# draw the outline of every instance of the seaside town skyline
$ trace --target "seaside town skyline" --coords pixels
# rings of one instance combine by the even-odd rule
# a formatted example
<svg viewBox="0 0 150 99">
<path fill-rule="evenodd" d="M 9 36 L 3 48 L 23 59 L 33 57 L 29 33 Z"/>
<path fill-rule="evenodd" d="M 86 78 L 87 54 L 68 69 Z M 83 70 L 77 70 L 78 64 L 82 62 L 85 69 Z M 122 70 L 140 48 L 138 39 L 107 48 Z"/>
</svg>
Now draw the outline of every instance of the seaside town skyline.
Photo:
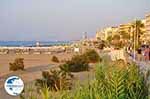
<svg viewBox="0 0 150 99">
<path fill-rule="evenodd" d="M 145 0 L 119 1 L 119 0 L 114 3 L 112 0 L 100 1 L 96 0 L 91 2 L 92 1 L 70 1 L 64 0 L 59 3 L 56 1 L 51 1 L 45 0 L 47 1 L 41 2 L 41 0 L 37 1 L 33 0 L 27 0 L 22 2 L 16 0 L 9 2 L 7 1 L 9 0 L 2 0 L 0 3 L 3 6 L 0 6 L 1 10 L 0 9 L 1 14 L 0 19 L 1 22 L 0 27 L 0 33 L 1 35 L 0 40 L 3 41 L 53 41 L 58 40 L 62 41 L 67 40 L 77 40 L 81 39 L 84 32 L 88 32 L 88 37 L 95 37 L 96 32 L 97 28 L 103 29 L 105 27 L 118 26 L 118 25 L 127 23 L 132 21 L 137 18 L 138 19 L 142 19 L 146 16 L 144 15 L 150 12 L 150 1 L 146 0 Z"/>
<path fill-rule="evenodd" d="M 150 17 L 150 13 L 146 13 L 143 18 L 136 18 L 129 21 L 125 23 L 121 23 L 117 25 L 106 26 L 102 28 L 100 28 L 100 27 L 96 29 L 92 36 L 90 36 L 88 32 L 84 32 L 80 33 L 80 37 L 76 39 L 72 39 L 68 40 L 70 39 L 60 40 L 55 39 L 53 40 L 36 40 L 38 39 L 34 40 L 0 40 L 0 44 L 3 44 L 3 42 L 5 46 L 5 43 L 8 43 L 8 45 L 11 44 L 12 41 L 14 44 L 17 44 L 21 42 L 24 43 L 28 42 L 28 43 L 32 44 L 36 44 L 35 42 L 52 43 L 59 42 L 59 43 L 63 42 L 76 41 L 84 39 L 95 40 L 97 40 L 99 38 L 102 40 L 107 40 L 108 36 L 111 35 L 113 36 L 114 35 L 120 31 L 132 32 L 131 30 L 127 30 L 131 28 L 131 25 L 135 22 L 133 21 L 140 20 L 141 20 L 144 25 L 143 29 L 144 35 L 142 37 L 144 38 L 143 41 L 145 38 L 146 34 L 148 36 L 147 38 L 149 39 L 149 27 L 150 21 L 149 23 Z"/>
<path fill-rule="evenodd" d="M 0 98 L 3 99 L 149 99 L 150 97 L 150 0 L 0 0 Z"/>
</svg>

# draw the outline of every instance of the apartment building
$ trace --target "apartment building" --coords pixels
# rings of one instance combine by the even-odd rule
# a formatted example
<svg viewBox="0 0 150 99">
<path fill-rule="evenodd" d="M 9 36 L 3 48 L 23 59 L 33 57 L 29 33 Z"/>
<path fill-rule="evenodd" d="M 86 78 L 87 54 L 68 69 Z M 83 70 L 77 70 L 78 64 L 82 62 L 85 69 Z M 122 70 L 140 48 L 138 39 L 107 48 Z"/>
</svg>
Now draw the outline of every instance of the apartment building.
<svg viewBox="0 0 150 99">
<path fill-rule="evenodd" d="M 150 14 L 147 14 L 145 18 L 146 22 L 145 25 L 146 31 L 146 35 L 145 33 L 146 37 L 145 39 L 149 41 L 150 41 Z"/>
<path fill-rule="evenodd" d="M 117 32 L 118 34 L 117 30 L 118 32 L 118 27 L 109 27 L 99 30 L 97 30 L 96 35 L 96 39 L 107 40 L 108 37 L 112 35 L 112 36 L 116 34 Z"/>
</svg>

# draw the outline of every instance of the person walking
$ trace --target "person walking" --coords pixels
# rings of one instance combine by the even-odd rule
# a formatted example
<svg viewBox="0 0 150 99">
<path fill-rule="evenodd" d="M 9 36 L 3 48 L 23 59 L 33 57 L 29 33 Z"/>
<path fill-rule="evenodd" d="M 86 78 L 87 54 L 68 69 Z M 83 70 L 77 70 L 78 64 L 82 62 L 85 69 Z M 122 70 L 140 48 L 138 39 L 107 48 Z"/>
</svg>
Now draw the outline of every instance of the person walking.
<svg viewBox="0 0 150 99">
<path fill-rule="evenodd" d="M 150 60 L 150 45 L 149 47 L 149 62 Z"/>
<path fill-rule="evenodd" d="M 138 61 L 142 61 L 142 51 L 140 47 L 138 50 L 137 48 L 137 59 Z"/>
<path fill-rule="evenodd" d="M 145 61 L 149 61 L 149 52 L 150 54 L 149 46 L 146 46 L 145 51 L 144 49 L 144 53 Z"/>
</svg>

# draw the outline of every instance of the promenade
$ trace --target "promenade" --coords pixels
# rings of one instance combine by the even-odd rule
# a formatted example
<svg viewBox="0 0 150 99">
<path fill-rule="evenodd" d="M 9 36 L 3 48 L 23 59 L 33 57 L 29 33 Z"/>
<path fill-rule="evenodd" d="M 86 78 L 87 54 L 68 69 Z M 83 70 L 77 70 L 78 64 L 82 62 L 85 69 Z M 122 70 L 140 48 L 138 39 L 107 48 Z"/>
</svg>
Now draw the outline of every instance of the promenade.
<svg viewBox="0 0 150 99">
<path fill-rule="evenodd" d="M 135 60 L 131 57 L 129 57 L 129 60 L 131 60 L 135 62 L 140 68 L 141 71 L 142 69 L 142 72 L 148 72 L 146 71 L 150 70 L 150 61 L 141 61 Z"/>
</svg>

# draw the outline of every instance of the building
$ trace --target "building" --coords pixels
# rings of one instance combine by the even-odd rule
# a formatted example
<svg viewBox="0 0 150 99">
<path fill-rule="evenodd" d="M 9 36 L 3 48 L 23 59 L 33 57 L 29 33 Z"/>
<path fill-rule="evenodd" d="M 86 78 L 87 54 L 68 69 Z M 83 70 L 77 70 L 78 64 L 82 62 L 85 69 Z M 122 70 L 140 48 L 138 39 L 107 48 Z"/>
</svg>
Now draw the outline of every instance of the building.
<svg viewBox="0 0 150 99">
<path fill-rule="evenodd" d="M 134 23 L 130 22 L 125 24 L 120 24 L 118 28 L 118 33 L 123 34 L 121 33 L 126 33 L 126 35 L 128 35 L 130 40 L 132 40 L 133 33 L 134 27 L 133 29 L 133 24 Z"/>
<path fill-rule="evenodd" d="M 105 28 L 101 30 L 97 30 L 96 33 L 96 40 L 108 40 L 106 39 L 110 36 L 114 36 L 112 35 L 118 34 L 127 33 L 127 37 L 129 35 L 130 42 L 131 41 L 133 41 L 133 37 L 135 30 L 134 25 L 133 27 L 133 22 L 135 21 L 124 24 L 120 24 L 119 26 L 115 27 L 111 27 Z M 141 29 L 143 34 L 141 36 L 140 34 L 140 39 L 143 43 L 147 43 L 148 41 L 150 44 L 150 14 L 148 14 L 144 17 L 146 18 L 141 20 L 144 25 L 143 29 L 142 27 Z"/>
<path fill-rule="evenodd" d="M 84 32 L 83 35 L 82 39 L 85 40 L 87 40 L 88 39 L 87 34 L 87 32 Z"/>
<path fill-rule="evenodd" d="M 118 28 L 119 31 L 117 32 L 123 32 L 130 33 L 132 30 L 132 23 L 128 23 L 126 24 L 120 24 Z"/>
<path fill-rule="evenodd" d="M 143 42 L 147 41 L 147 36 L 146 23 L 146 19 L 142 19 L 144 20 L 141 20 L 144 25 L 143 29 L 142 27 L 141 29 L 143 33 L 140 38 L 141 41 Z"/>
<path fill-rule="evenodd" d="M 118 30 L 118 27 L 107 27 L 109 28 L 105 28 L 101 30 L 97 30 L 96 33 L 96 37 L 97 41 L 98 39 L 103 40 L 107 40 L 108 37 L 112 35 L 112 36 L 116 34 Z"/>
<path fill-rule="evenodd" d="M 145 35 L 146 39 L 145 37 L 146 41 L 149 41 L 150 43 L 150 14 L 147 14 L 145 18 L 146 22 L 145 20 L 145 25 L 146 31 Z"/>
</svg>

